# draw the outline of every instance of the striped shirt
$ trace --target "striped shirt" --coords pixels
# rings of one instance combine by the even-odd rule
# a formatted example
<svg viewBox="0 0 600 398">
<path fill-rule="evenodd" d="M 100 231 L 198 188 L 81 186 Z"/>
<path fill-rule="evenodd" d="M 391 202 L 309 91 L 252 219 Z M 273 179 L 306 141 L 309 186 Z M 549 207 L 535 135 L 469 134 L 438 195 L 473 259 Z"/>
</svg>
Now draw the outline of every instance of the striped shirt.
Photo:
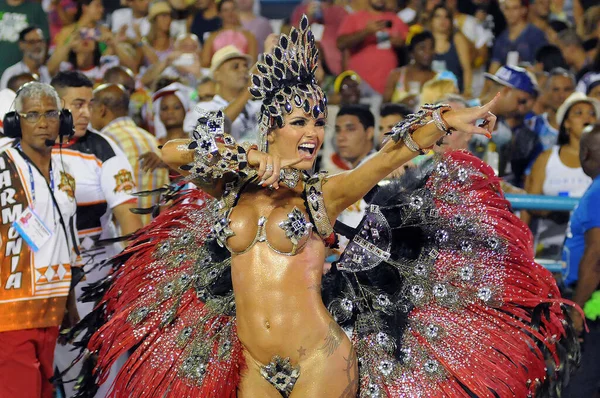
<svg viewBox="0 0 600 398">
<path fill-rule="evenodd" d="M 114 141 L 126 155 L 133 169 L 134 177 L 138 191 L 148 191 L 157 189 L 169 183 L 168 174 L 167 169 L 159 168 L 150 173 L 143 172 L 141 163 L 139 157 L 144 154 L 151 151 L 160 155 L 158 148 L 159 144 L 155 137 L 145 130 L 137 126 L 133 120 L 129 117 L 121 117 L 112 121 L 101 130 L 101 134 L 105 135 Z M 158 197 L 152 196 L 144 196 L 138 198 L 138 206 L 142 208 L 148 208 L 154 205 L 158 202 Z M 150 222 L 150 215 L 143 215 L 142 221 L 145 226 Z"/>
</svg>

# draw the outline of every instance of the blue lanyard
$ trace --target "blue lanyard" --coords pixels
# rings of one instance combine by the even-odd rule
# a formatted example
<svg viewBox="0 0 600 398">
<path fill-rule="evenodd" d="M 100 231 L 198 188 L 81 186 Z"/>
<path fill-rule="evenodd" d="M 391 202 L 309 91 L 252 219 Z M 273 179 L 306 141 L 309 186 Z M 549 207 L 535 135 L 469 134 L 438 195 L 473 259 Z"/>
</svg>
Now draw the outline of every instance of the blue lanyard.
<svg viewBox="0 0 600 398">
<path fill-rule="evenodd" d="M 28 167 L 30 179 L 31 187 L 32 200 L 34 204 L 36 203 L 35 186 L 34 178 L 31 165 L 29 161 L 26 161 Z M 54 188 L 54 178 L 52 169 L 52 165 L 50 165 L 49 176 L 50 174 L 50 188 L 53 192 Z"/>
<path fill-rule="evenodd" d="M 35 189 L 35 185 L 34 178 L 30 161 L 29 159 L 25 157 L 25 160 L 27 164 L 30 178 L 31 191 L 33 204 L 35 205 L 36 201 Z M 49 170 L 50 182 L 49 187 L 53 193 L 54 187 L 54 179 L 52 167 L 52 163 L 51 161 Z M 22 150 L 20 143 L 16 146 L 21 152 Z M 44 178 L 43 176 L 42 174 L 42 178 Z"/>
</svg>

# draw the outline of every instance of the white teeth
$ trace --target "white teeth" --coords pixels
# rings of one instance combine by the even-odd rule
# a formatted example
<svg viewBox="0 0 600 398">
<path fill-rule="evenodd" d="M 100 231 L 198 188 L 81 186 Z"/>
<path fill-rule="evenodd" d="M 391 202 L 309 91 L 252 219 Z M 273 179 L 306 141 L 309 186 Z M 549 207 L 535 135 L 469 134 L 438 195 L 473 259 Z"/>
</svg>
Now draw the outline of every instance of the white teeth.
<svg viewBox="0 0 600 398">
<path fill-rule="evenodd" d="M 308 144 L 302 144 L 298 147 L 302 148 L 306 148 L 313 149 L 317 146 L 316 145 L 311 143 L 306 143 Z"/>
</svg>

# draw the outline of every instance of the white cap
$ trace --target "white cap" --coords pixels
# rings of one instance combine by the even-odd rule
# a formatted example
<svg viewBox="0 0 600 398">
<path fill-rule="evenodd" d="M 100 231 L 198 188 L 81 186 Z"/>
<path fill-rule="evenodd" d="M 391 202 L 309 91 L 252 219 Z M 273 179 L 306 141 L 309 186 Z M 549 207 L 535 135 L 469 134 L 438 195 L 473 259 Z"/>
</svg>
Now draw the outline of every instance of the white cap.
<svg viewBox="0 0 600 398">
<path fill-rule="evenodd" d="M 581 102 L 585 102 L 590 104 L 594 107 L 597 118 L 600 118 L 600 102 L 594 98 L 588 97 L 584 94 L 580 92 L 574 92 L 568 97 L 558 109 L 556 115 L 556 121 L 559 127 L 561 127 L 568 112 L 572 106 L 576 104 Z"/>
</svg>

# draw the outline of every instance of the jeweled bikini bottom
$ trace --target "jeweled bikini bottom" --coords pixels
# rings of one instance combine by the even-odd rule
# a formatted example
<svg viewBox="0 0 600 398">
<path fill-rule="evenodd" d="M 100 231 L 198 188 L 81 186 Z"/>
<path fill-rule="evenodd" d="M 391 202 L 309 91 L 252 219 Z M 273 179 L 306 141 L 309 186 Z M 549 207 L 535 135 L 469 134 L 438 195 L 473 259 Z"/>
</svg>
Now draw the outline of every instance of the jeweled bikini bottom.
<svg viewBox="0 0 600 398">
<path fill-rule="evenodd" d="M 291 393 L 297 380 L 300 375 L 300 366 L 295 367 L 291 365 L 289 357 L 284 359 L 277 355 L 275 355 L 272 359 L 270 363 L 264 366 L 261 366 L 260 371 L 261 375 L 272 385 L 276 388 L 283 397 L 287 398 Z"/>
</svg>

